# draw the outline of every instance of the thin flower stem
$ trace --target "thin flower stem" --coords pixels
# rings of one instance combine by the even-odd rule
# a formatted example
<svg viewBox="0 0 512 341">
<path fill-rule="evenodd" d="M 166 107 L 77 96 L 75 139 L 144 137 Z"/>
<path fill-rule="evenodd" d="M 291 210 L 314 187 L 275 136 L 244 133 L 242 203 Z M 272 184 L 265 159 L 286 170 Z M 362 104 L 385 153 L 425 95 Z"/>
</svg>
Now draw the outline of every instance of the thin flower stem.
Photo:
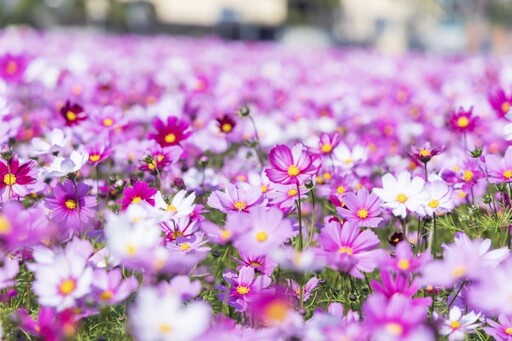
<svg viewBox="0 0 512 341">
<path fill-rule="evenodd" d="M 429 183 L 428 182 L 428 173 L 427 164 L 429 163 L 425 162 L 424 163 L 424 170 L 425 182 Z"/>
<path fill-rule="evenodd" d="M 448 306 L 448 310 L 450 309 L 454 302 L 457 297 L 461 291 L 464 286 L 466 282 L 466 280 L 464 280 L 459 288 L 452 299 L 451 300 Z"/>
<path fill-rule="evenodd" d="M 251 122 L 256 140 L 256 145 L 254 148 L 260 164 L 261 169 L 263 169 L 264 165 L 264 160 L 263 160 L 261 144 L 260 139 L 256 125 L 256 124 L 252 116 L 248 116 L 248 117 Z"/>
<path fill-rule="evenodd" d="M 297 183 L 297 192 L 298 198 L 296 202 L 297 207 L 298 211 L 299 232 L 299 241 L 298 245 L 299 247 L 299 251 L 302 251 L 303 249 L 303 240 L 302 221 L 301 201 L 300 185 Z"/>
<path fill-rule="evenodd" d="M 310 247 L 313 241 L 313 236 L 315 228 L 315 197 L 313 189 L 311 190 L 312 208 L 312 212 L 311 223 L 309 241 L 309 242 Z"/>
</svg>

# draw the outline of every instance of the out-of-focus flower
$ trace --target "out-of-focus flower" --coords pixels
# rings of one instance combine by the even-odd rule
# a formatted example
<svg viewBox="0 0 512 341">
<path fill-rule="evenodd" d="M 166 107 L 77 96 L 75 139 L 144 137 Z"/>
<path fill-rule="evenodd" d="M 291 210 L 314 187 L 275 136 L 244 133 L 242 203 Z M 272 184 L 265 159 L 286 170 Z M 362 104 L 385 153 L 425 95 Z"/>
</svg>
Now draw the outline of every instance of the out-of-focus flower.
<svg viewBox="0 0 512 341">
<path fill-rule="evenodd" d="M 341 140 L 341 136 L 338 132 L 334 132 L 329 134 L 327 133 L 321 133 L 319 139 L 319 149 L 323 156 L 324 155 L 331 155 L 336 147 L 340 144 Z"/>
<path fill-rule="evenodd" d="M 473 116 L 473 110 L 472 106 L 469 110 L 464 110 L 461 106 L 457 111 L 452 113 L 449 119 L 449 125 L 451 129 L 457 132 L 462 133 L 466 133 L 474 131 L 476 127 L 479 120 L 479 116 Z"/>
<path fill-rule="evenodd" d="M 34 138 L 32 141 L 32 149 L 35 154 L 48 154 L 56 152 L 61 150 L 67 146 L 70 142 L 71 138 L 70 136 L 65 134 L 63 130 L 55 128 L 51 132 L 47 138 L 48 139 Z"/>
<path fill-rule="evenodd" d="M 497 155 L 487 155 L 485 158 L 485 164 L 487 169 L 489 181 L 491 183 L 507 183 L 512 182 L 512 146 L 509 146 L 506 151 L 502 160 Z"/>
<path fill-rule="evenodd" d="M 78 125 L 82 121 L 87 120 L 87 115 L 86 115 L 82 106 L 76 103 L 72 104 L 69 100 L 60 108 L 60 113 L 65 120 L 67 126 L 71 126 Z"/>
<path fill-rule="evenodd" d="M 102 269 L 95 269 L 93 274 L 94 280 L 92 283 L 92 292 L 95 298 L 95 301 L 102 305 L 111 305 L 119 303 L 128 297 L 131 293 L 137 289 L 139 283 L 134 276 L 123 279 L 121 269 L 116 268 L 109 271 Z"/>
<path fill-rule="evenodd" d="M 154 196 L 157 192 L 157 190 L 153 188 L 149 187 L 147 183 L 142 181 L 138 181 L 132 186 L 134 187 L 125 188 L 123 192 L 124 196 L 122 200 L 122 209 L 125 210 L 129 205 L 134 204 L 138 204 L 143 201 L 153 206 L 155 205 L 155 201 Z"/>
<path fill-rule="evenodd" d="M 55 177 L 63 177 L 69 174 L 77 172 L 88 162 L 89 158 L 89 154 L 86 152 L 73 151 L 68 159 L 60 156 L 55 157 L 50 165 L 46 169 L 49 175 Z"/>
<path fill-rule="evenodd" d="M 153 139 L 157 142 L 163 147 L 178 145 L 183 141 L 187 139 L 192 133 L 192 131 L 188 123 L 178 118 L 170 115 L 167 119 L 166 123 L 160 119 L 156 119 L 153 123 L 153 128 L 157 131 L 149 134 L 149 138 Z"/>
<path fill-rule="evenodd" d="M 430 142 L 426 142 L 423 146 L 419 148 L 415 146 L 412 146 L 409 154 L 411 158 L 420 162 L 425 163 L 429 162 L 433 157 L 440 154 L 444 152 L 445 148 L 445 146 L 441 146 L 432 148 L 430 144 Z"/>
<path fill-rule="evenodd" d="M 488 100 L 492 107 L 498 115 L 498 117 L 503 117 L 509 112 L 512 107 L 512 96 L 508 96 L 503 89 L 499 88 L 489 94 Z"/>
<path fill-rule="evenodd" d="M 345 170 L 353 168 L 354 166 L 367 160 L 368 155 L 368 151 L 365 147 L 358 145 L 354 146 L 351 150 L 348 146 L 344 144 L 340 144 L 333 152 L 334 161 L 335 165 L 340 167 Z"/>
<path fill-rule="evenodd" d="M 8 82 L 17 83 L 21 82 L 22 80 L 28 65 L 28 61 L 26 57 L 22 55 L 15 55 L 8 53 L 0 56 L 0 78 Z"/>
</svg>

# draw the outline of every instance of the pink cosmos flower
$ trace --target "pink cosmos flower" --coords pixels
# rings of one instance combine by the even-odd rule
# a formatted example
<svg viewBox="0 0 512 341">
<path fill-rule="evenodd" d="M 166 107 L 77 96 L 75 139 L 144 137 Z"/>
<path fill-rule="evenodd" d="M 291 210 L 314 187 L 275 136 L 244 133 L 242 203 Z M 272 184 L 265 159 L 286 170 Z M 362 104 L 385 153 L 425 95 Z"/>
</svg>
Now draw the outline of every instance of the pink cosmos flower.
<svg viewBox="0 0 512 341">
<path fill-rule="evenodd" d="M 362 272 L 372 272 L 375 268 L 377 264 L 377 260 L 384 255 L 382 250 L 376 249 L 379 246 L 380 242 L 376 234 L 369 230 L 360 231 L 359 227 L 350 223 L 345 223 L 340 229 L 340 223 L 332 222 L 326 225 L 322 230 L 318 240 L 321 248 L 329 253 L 331 265 L 335 265 L 339 257 L 343 257 L 354 262 L 354 266 L 349 270 L 349 274 L 357 278 L 363 278 Z"/>
<path fill-rule="evenodd" d="M 102 305 L 113 305 L 119 303 L 128 297 L 131 293 L 137 289 L 139 282 L 134 276 L 123 279 L 123 277 L 120 269 L 116 268 L 109 271 L 102 269 L 95 269 L 93 274 L 94 280 L 92 283 L 92 293 L 95 297 L 95 301 Z"/>
<path fill-rule="evenodd" d="M 265 255 L 260 255 L 254 256 L 246 253 L 243 249 L 239 250 L 240 255 L 240 259 L 235 258 L 236 261 L 241 265 L 236 269 L 240 270 L 244 266 L 248 266 L 253 268 L 256 273 L 271 276 L 274 269 L 276 268 L 277 264 L 273 259 Z"/>
<path fill-rule="evenodd" d="M 371 295 L 363 305 L 363 313 L 366 318 L 366 325 L 374 335 L 374 339 L 378 336 L 378 340 L 399 340 L 422 341 L 434 341 L 434 333 L 425 326 L 427 311 L 424 306 L 414 304 L 414 300 L 402 295 L 394 295 L 388 300 L 382 296 L 378 295 Z"/>
<path fill-rule="evenodd" d="M 102 144 L 98 144 L 87 148 L 88 156 L 88 162 L 95 166 L 102 162 L 108 158 L 112 152 L 106 145 Z"/>
<path fill-rule="evenodd" d="M 130 188 L 126 188 L 123 193 L 124 197 L 122 200 L 122 209 L 124 210 L 131 204 L 138 204 L 142 201 L 144 201 L 153 206 L 154 206 L 155 202 L 154 198 L 153 198 L 157 191 L 156 189 L 150 187 L 146 182 L 138 181 Z"/>
<path fill-rule="evenodd" d="M 219 293 L 219 299 L 224 301 L 224 295 L 228 294 L 230 304 L 238 311 L 243 311 L 247 310 L 249 303 L 258 298 L 262 293 L 271 283 L 271 278 L 265 275 L 255 276 L 255 272 L 253 268 L 244 265 L 240 270 L 238 275 L 229 273 L 223 276 L 230 285 L 229 289 L 224 287 L 225 293 Z"/>
<path fill-rule="evenodd" d="M 498 115 L 498 117 L 504 117 L 509 112 L 512 107 L 512 96 L 507 95 L 503 89 L 499 88 L 489 94 L 488 100 L 492 107 Z"/>
<path fill-rule="evenodd" d="M 302 184 L 307 180 L 313 177 L 319 171 L 321 164 L 320 158 L 316 155 L 309 153 L 306 147 L 300 143 L 296 143 L 291 149 L 285 145 L 277 145 L 269 152 L 269 160 L 271 168 L 267 168 L 265 172 L 271 182 L 282 184 Z"/>
<path fill-rule="evenodd" d="M 449 125 L 451 129 L 457 132 L 461 133 L 465 133 L 474 131 L 479 120 L 479 116 L 473 116 L 473 110 L 472 106 L 469 110 L 464 110 L 461 106 L 457 111 L 452 113 L 449 119 Z"/>
<path fill-rule="evenodd" d="M 268 251 L 278 247 L 286 240 L 292 237 L 292 227 L 290 221 L 283 218 L 283 214 L 279 209 L 275 208 L 267 209 L 263 207 L 256 207 L 247 215 L 241 218 L 240 225 L 245 226 L 246 232 L 236 239 L 234 244 L 238 249 L 253 255 L 257 255 L 266 254 Z"/>
<path fill-rule="evenodd" d="M 17 83 L 21 82 L 26 69 L 28 65 L 28 61 L 26 57 L 21 55 L 13 55 L 8 53 L 0 57 L 0 78 L 8 82 Z"/>
<path fill-rule="evenodd" d="M 381 208 L 382 202 L 378 196 L 372 193 L 370 194 L 364 187 L 358 191 L 357 195 L 353 192 L 346 194 L 344 198 L 345 208 L 337 208 L 338 213 L 345 219 L 350 222 L 359 227 L 377 227 L 383 218 L 378 216 L 383 212 Z"/>
<path fill-rule="evenodd" d="M 308 280 L 304 286 L 303 301 L 306 302 L 311 296 L 313 292 L 318 286 L 321 281 L 322 283 L 322 280 L 321 280 L 316 277 L 312 277 L 312 278 Z M 288 286 L 292 289 L 293 295 L 294 295 L 296 299 L 300 300 L 300 286 L 295 280 L 291 279 L 287 279 Z"/>
<path fill-rule="evenodd" d="M 482 329 L 488 334 L 493 337 L 497 340 L 510 341 L 512 338 L 512 319 L 510 315 L 508 316 L 504 314 L 500 314 L 498 317 L 498 323 L 490 319 L 487 319 L 486 322 L 489 326 Z"/>
<path fill-rule="evenodd" d="M 303 185 L 299 186 L 298 190 L 296 184 L 284 185 L 280 185 L 276 184 L 273 186 L 273 190 L 267 193 L 267 198 L 269 198 L 271 204 L 276 206 L 282 210 L 286 212 L 290 211 L 296 206 L 296 202 L 299 198 L 299 192 L 300 190 L 300 199 L 307 199 L 307 194 L 310 190 Z"/>
<path fill-rule="evenodd" d="M 208 205 L 213 208 L 215 208 L 225 213 L 231 213 L 242 212 L 247 213 L 254 207 L 266 205 L 266 200 L 263 196 L 260 189 L 254 186 L 249 185 L 245 186 L 238 184 L 235 185 L 228 183 L 224 192 L 220 191 L 215 191 L 208 197 Z"/>
<path fill-rule="evenodd" d="M 53 195 L 46 198 L 45 204 L 47 208 L 51 210 L 50 217 L 59 224 L 63 224 L 72 229 L 79 229 L 84 224 L 88 223 L 94 216 L 94 211 L 91 209 L 97 205 L 95 196 L 86 196 L 91 187 L 81 182 L 76 183 L 76 186 L 71 180 L 67 180 L 61 184 L 57 184 L 53 190 Z"/>
<path fill-rule="evenodd" d="M 341 135 L 337 132 L 332 132 L 334 133 L 321 133 L 319 139 L 319 149 L 323 156 L 324 155 L 331 155 L 333 151 L 340 143 L 342 139 Z"/>
<path fill-rule="evenodd" d="M 420 288 L 419 282 L 415 280 L 411 281 L 409 275 L 400 274 L 394 275 L 390 272 L 386 271 L 381 271 L 381 281 L 373 280 L 371 281 L 370 285 L 373 290 L 389 299 L 396 295 L 402 295 L 411 298 L 417 293 Z M 426 308 L 432 303 L 432 299 L 429 297 L 414 298 L 413 304 L 420 305 Z"/>
<path fill-rule="evenodd" d="M 446 169 L 442 171 L 441 176 L 444 181 L 452 185 L 457 184 L 462 184 L 462 189 L 465 191 L 470 192 L 472 187 L 476 185 L 480 179 L 485 178 L 485 174 L 482 171 L 477 161 L 472 159 L 464 161 L 464 162 L 462 167 L 456 171 Z"/>
<path fill-rule="evenodd" d="M 387 257 L 383 259 L 380 263 L 381 268 L 388 269 L 396 273 L 400 273 L 407 274 L 412 273 L 418 271 L 421 267 L 429 257 L 429 253 L 424 253 L 418 257 L 413 253 L 410 243 L 407 241 L 400 241 L 396 246 L 395 251 L 393 257 Z"/>
<path fill-rule="evenodd" d="M 192 131 L 189 124 L 185 121 L 173 116 L 169 116 L 166 123 L 160 119 L 157 118 L 153 123 L 153 127 L 157 131 L 149 134 L 149 138 L 150 138 L 156 141 L 163 147 L 177 145 L 188 138 L 192 133 Z"/>
<path fill-rule="evenodd" d="M 69 338 L 73 336 L 77 329 L 77 318 L 72 308 L 58 312 L 54 308 L 41 306 L 37 314 L 37 319 L 33 319 L 31 315 L 24 309 L 18 310 L 17 317 L 20 322 L 20 327 L 32 335 L 48 341 L 57 341 Z"/>
<path fill-rule="evenodd" d="M 485 158 L 485 164 L 487 168 L 488 176 L 490 183 L 507 183 L 512 182 L 512 146 L 509 146 L 506 151 L 502 160 L 497 155 L 487 155 Z"/>
<path fill-rule="evenodd" d="M 172 146 L 163 148 L 158 145 L 150 147 L 149 153 L 144 156 L 140 162 L 140 169 L 144 171 L 153 172 L 160 171 L 164 169 L 172 163 L 176 162 L 180 157 L 183 153 L 183 149 L 179 146 Z"/>
<path fill-rule="evenodd" d="M 445 148 L 445 146 L 440 146 L 432 148 L 430 142 L 426 142 L 423 146 L 419 148 L 415 146 L 412 146 L 409 155 L 410 157 L 419 162 L 425 163 L 429 162 L 432 158 L 433 157 L 440 154 L 444 152 Z"/>
<path fill-rule="evenodd" d="M 35 170 L 36 162 L 32 160 L 27 161 L 20 165 L 20 162 L 17 156 L 14 156 L 5 163 L 0 161 L 0 194 L 8 200 L 15 197 L 22 198 L 31 192 L 27 186 L 36 182 L 36 177 Z"/>
</svg>

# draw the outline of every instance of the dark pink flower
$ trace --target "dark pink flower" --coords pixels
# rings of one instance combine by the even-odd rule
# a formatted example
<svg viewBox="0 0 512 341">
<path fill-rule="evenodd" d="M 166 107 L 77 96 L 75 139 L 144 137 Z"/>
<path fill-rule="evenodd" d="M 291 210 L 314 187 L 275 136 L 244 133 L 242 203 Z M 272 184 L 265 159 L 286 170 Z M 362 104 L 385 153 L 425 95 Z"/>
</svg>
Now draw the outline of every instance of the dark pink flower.
<svg viewBox="0 0 512 341">
<path fill-rule="evenodd" d="M 82 121 L 86 120 L 87 116 L 84 111 L 83 107 L 75 103 L 71 104 L 69 99 L 61 109 L 60 108 L 60 113 L 66 122 L 66 126 L 71 126 L 78 125 Z"/>
<path fill-rule="evenodd" d="M 122 209 L 124 210 L 131 204 L 137 204 L 141 202 L 141 201 L 145 201 L 154 207 L 155 202 L 154 198 L 153 198 L 157 191 L 156 189 L 152 188 L 145 182 L 138 181 L 130 188 L 125 188 L 124 193 L 123 191 L 124 197 L 122 200 Z"/>
<path fill-rule="evenodd" d="M 479 116 L 473 116 L 473 110 L 472 106 L 469 110 L 464 110 L 461 106 L 457 111 L 452 113 L 449 119 L 449 125 L 451 129 L 457 132 L 461 133 L 465 133 L 474 131 L 479 120 Z"/>
<path fill-rule="evenodd" d="M 157 142 L 163 147 L 171 146 L 180 144 L 184 140 L 188 138 L 192 133 L 192 131 L 189 124 L 183 120 L 173 116 L 167 117 L 167 121 L 165 124 L 161 119 L 157 119 L 153 122 L 153 126 L 156 132 L 149 134 L 149 137 Z"/>
<path fill-rule="evenodd" d="M 0 193 L 4 193 L 4 189 L 8 195 L 8 201 L 14 195 L 22 197 L 29 193 L 27 186 L 36 182 L 34 171 L 35 171 L 36 162 L 32 160 L 27 161 L 20 165 L 19 159 L 15 156 L 5 163 L 0 162 Z"/>
<path fill-rule="evenodd" d="M 503 89 L 499 88 L 490 94 L 488 98 L 489 102 L 498 115 L 500 117 L 504 117 L 509 112 L 512 107 L 512 96 L 508 96 Z"/>
<path fill-rule="evenodd" d="M 17 55 L 13 55 L 8 53 L 0 57 L 0 78 L 1 78 L 8 82 L 19 83 L 22 79 L 28 64 L 27 58 L 23 56 Z"/>
</svg>

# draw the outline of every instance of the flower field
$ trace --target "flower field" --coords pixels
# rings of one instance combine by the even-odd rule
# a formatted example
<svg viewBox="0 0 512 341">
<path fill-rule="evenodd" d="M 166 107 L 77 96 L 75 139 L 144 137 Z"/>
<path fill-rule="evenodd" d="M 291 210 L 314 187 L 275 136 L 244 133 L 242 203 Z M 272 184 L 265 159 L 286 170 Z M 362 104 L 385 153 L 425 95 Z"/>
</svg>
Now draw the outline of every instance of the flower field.
<svg viewBox="0 0 512 341">
<path fill-rule="evenodd" d="M 114 36 L 75 32 L 42 33 L 26 29 L 0 30 L 0 317 L 3 339 L 14 340 L 444 340 L 512 340 L 511 178 L 512 174 L 512 58 L 477 55 L 435 56 L 422 54 L 384 55 L 368 50 L 325 49 L 312 51 L 292 49 L 270 43 L 225 42 L 215 39 L 191 39 L 162 36 Z"/>
</svg>

